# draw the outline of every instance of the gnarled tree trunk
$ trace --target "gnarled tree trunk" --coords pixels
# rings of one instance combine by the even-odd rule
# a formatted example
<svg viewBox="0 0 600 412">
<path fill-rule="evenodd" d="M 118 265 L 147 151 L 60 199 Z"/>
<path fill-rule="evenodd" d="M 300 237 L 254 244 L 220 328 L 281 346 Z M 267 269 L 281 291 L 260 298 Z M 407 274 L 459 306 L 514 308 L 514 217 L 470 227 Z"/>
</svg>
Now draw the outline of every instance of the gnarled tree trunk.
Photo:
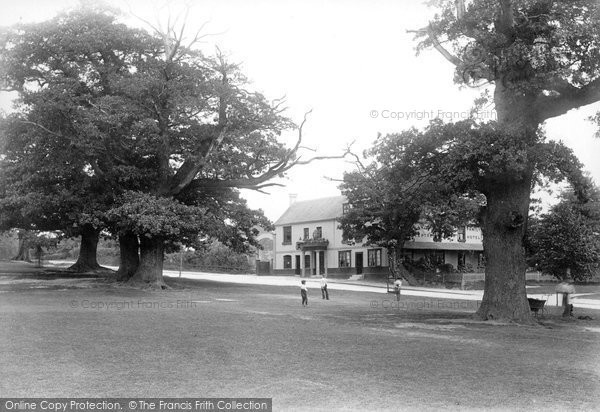
<svg viewBox="0 0 600 412">
<path fill-rule="evenodd" d="M 487 199 L 487 205 L 481 216 L 484 252 L 486 260 L 484 296 L 476 315 L 483 319 L 507 320 L 531 324 L 533 320 L 527 299 L 525 284 L 526 261 L 525 257 L 524 238 L 526 233 L 534 169 L 536 165 L 528 158 L 523 170 L 512 169 L 517 165 L 507 165 L 507 170 L 499 171 L 497 176 L 489 176 L 482 191 Z M 498 123 L 508 132 L 513 134 L 515 141 L 515 148 L 522 147 L 532 150 L 537 142 L 537 132 L 539 125 L 533 112 L 533 97 L 521 94 L 512 85 L 496 82 L 494 100 L 498 116 Z"/>
<path fill-rule="evenodd" d="M 80 272 L 88 272 L 97 270 L 101 268 L 97 261 L 97 248 L 99 239 L 100 229 L 95 228 L 91 225 L 85 224 L 81 230 L 81 238 L 80 249 L 78 259 L 75 264 L 68 268 L 70 270 Z"/>
<path fill-rule="evenodd" d="M 119 235 L 120 259 L 120 264 L 117 273 L 117 280 L 123 281 L 127 281 L 134 275 L 138 268 L 140 263 L 139 256 L 139 244 L 138 237 L 133 233 L 130 232 Z"/>
<path fill-rule="evenodd" d="M 155 288 L 164 289 L 168 288 L 163 279 L 163 266 L 165 245 L 163 239 L 159 237 L 155 237 L 149 238 L 141 235 L 139 244 L 140 246 L 140 263 L 134 275 L 130 278 L 129 283 L 138 284 Z"/>
<path fill-rule="evenodd" d="M 486 260 L 484 297 L 477 313 L 479 317 L 485 320 L 500 319 L 529 323 L 532 319 L 526 294 L 525 281 L 526 262 L 523 241 L 526 230 L 530 196 L 531 178 L 524 177 L 522 181 L 499 182 L 494 185 L 494 189 L 487 193 L 487 205 L 482 215 L 482 226 L 484 253 Z"/>
</svg>

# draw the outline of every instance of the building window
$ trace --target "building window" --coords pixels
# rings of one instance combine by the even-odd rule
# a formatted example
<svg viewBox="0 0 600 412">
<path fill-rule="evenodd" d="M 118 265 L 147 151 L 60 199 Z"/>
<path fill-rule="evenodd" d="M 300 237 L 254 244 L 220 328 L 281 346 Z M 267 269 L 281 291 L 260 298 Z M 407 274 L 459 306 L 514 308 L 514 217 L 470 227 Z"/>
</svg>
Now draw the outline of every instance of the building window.
<svg viewBox="0 0 600 412">
<path fill-rule="evenodd" d="M 351 207 L 349 203 L 344 203 L 342 206 L 342 214 L 344 215 L 348 213 L 350 211 L 350 207 Z"/>
<path fill-rule="evenodd" d="M 283 244 L 291 244 L 292 240 L 292 227 L 290 226 L 284 226 L 283 229 Z"/>
<path fill-rule="evenodd" d="M 291 269 L 292 267 L 292 256 L 290 255 L 284 255 L 283 258 L 283 268 L 286 269 Z"/>
<path fill-rule="evenodd" d="M 340 251 L 339 254 L 339 266 L 340 268 L 344 268 L 351 267 L 351 251 Z"/>
<path fill-rule="evenodd" d="M 314 234 L 314 238 L 317 239 L 322 239 L 322 227 L 316 227 Z"/>
<path fill-rule="evenodd" d="M 467 227 L 463 226 L 457 229 L 457 237 L 459 242 L 466 242 L 466 228 Z"/>
<path fill-rule="evenodd" d="M 368 266 L 371 267 L 379 267 L 383 264 L 381 263 L 382 257 L 382 253 L 381 249 L 370 249 L 372 250 L 368 250 Z"/>
<path fill-rule="evenodd" d="M 304 228 L 303 230 L 304 240 L 308 240 L 309 238 L 309 228 Z"/>
</svg>

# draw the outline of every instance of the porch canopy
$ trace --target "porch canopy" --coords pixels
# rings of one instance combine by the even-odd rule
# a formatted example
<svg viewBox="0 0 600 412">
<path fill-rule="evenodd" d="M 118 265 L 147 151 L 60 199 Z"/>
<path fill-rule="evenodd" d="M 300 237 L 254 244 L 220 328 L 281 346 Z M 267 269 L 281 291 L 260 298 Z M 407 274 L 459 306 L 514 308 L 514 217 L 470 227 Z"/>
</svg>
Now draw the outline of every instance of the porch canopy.
<svg viewBox="0 0 600 412">
<path fill-rule="evenodd" d="M 483 251 L 483 245 L 479 243 L 450 242 L 449 242 L 405 242 L 404 249 L 427 250 L 444 250 L 467 251 Z"/>
</svg>

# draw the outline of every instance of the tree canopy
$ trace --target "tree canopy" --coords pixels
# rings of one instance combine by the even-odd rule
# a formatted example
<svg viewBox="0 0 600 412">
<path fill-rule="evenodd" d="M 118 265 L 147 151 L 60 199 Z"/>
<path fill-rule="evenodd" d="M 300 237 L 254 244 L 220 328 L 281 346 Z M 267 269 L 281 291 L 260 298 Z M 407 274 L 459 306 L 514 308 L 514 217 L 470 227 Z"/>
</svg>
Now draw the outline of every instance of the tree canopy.
<svg viewBox="0 0 600 412">
<path fill-rule="evenodd" d="M 21 210 L 28 195 L 43 198 L 27 217 L 45 216 L 47 211 L 57 214 L 60 224 L 52 222 L 49 226 L 89 225 L 108 228 L 129 241 L 130 251 L 137 253 L 138 236 L 141 261 L 137 268 L 134 258 L 126 276 L 162 287 L 162 257 L 165 247 L 177 238 L 191 244 L 193 236 L 213 236 L 239 250 L 254 243 L 253 225 L 269 226 L 261 211 L 250 211 L 237 192 L 238 187 L 261 190 L 274 184 L 270 180 L 283 174 L 292 167 L 323 157 L 301 159 L 302 125 L 296 141 L 289 145 L 282 141 L 282 132 L 297 127 L 284 114 L 283 101 L 270 101 L 250 88 L 239 68 L 218 51 L 210 57 L 195 49 L 197 37 L 186 43 L 183 32 L 172 26 L 151 32 L 131 28 L 119 23 L 116 13 L 100 8 L 81 8 L 58 16 L 48 22 L 13 26 L 2 33 L 2 54 L 0 66 L 8 88 L 19 92 L 17 111 L 4 120 L 2 173 L 12 176 L 5 199 L 15 212 Z M 69 203 L 70 214 L 57 211 Z"/>
<path fill-rule="evenodd" d="M 526 245 L 527 247 L 529 264 L 544 273 L 549 274 L 561 280 L 572 280 L 581 281 L 589 279 L 598 272 L 600 260 L 600 196 L 596 187 L 589 197 L 583 201 L 570 190 L 564 193 L 560 202 L 552 207 L 547 213 L 534 217 L 530 223 Z"/>
<path fill-rule="evenodd" d="M 600 5 L 594 0 L 555 1 L 540 0 L 438 0 L 433 3 L 438 11 L 425 29 L 417 30 L 417 37 L 420 41 L 418 50 L 432 46 L 456 67 L 455 82 L 471 86 L 494 85 L 494 103 L 501 123 L 514 122 L 517 128 L 526 125 L 535 127 L 546 119 L 562 115 L 568 111 L 598 101 L 600 93 Z"/>
</svg>

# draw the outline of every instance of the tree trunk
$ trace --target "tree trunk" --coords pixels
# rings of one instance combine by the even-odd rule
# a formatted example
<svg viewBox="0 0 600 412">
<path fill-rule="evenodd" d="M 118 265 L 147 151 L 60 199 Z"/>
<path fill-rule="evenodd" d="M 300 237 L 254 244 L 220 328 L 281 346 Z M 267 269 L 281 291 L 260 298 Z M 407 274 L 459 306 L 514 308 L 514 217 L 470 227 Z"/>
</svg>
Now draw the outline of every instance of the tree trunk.
<svg viewBox="0 0 600 412">
<path fill-rule="evenodd" d="M 117 280 L 122 281 L 128 281 L 135 273 L 139 266 L 139 243 L 137 235 L 129 232 L 119 236 L 120 258 L 120 265 L 117 274 Z"/>
<path fill-rule="evenodd" d="M 509 320 L 524 323 L 529 323 L 533 322 L 526 294 L 525 283 L 526 262 L 523 241 L 526 230 L 529 205 L 532 174 L 528 173 L 519 181 L 494 182 L 486 194 L 487 200 L 487 205 L 482 214 L 482 223 L 484 254 L 486 259 L 485 278 L 485 285 L 483 299 L 477 314 L 483 320 Z"/>
<path fill-rule="evenodd" d="M 20 230 L 18 232 L 18 251 L 17 255 L 12 260 L 31 262 L 30 251 L 26 236 L 24 231 Z"/>
<path fill-rule="evenodd" d="M 97 261 L 97 247 L 99 239 L 100 230 L 90 225 L 84 225 L 81 230 L 81 238 L 80 249 L 78 259 L 75 264 L 69 267 L 69 270 L 80 272 L 88 272 L 97 270 L 101 268 Z"/>
<path fill-rule="evenodd" d="M 163 279 L 164 241 L 162 238 L 158 237 L 149 238 L 145 236 L 140 236 L 140 260 L 139 265 L 134 275 L 130 278 L 129 283 L 134 284 L 140 284 L 144 286 L 148 286 L 153 288 L 164 289 L 168 288 Z"/>
<path fill-rule="evenodd" d="M 536 165 L 530 160 L 525 170 L 510 169 L 518 165 L 507 165 L 507 169 L 499 172 L 497 176 L 488 176 L 482 191 L 487 199 L 487 205 L 482 212 L 481 218 L 484 252 L 486 261 L 484 295 L 477 313 L 478 317 L 485 320 L 505 320 L 526 323 L 534 322 L 527 299 L 525 283 L 526 262 L 525 258 L 524 239 L 526 233 L 533 176 Z M 511 133 L 515 139 L 515 147 L 526 147 L 532 150 L 537 142 L 537 131 L 539 127 L 539 120 L 535 113 L 535 95 L 524 94 L 512 85 L 501 81 L 496 81 L 494 101 L 499 123 L 505 131 Z"/>
<path fill-rule="evenodd" d="M 562 294 L 563 298 L 562 302 L 563 306 L 563 311 L 562 316 L 564 317 L 568 317 L 573 316 L 572 311 L 573 313 L 573 306 L 574 305 L 570 304 L 569 297 L 569 293 L 564 293 Z"/>
</svg>

